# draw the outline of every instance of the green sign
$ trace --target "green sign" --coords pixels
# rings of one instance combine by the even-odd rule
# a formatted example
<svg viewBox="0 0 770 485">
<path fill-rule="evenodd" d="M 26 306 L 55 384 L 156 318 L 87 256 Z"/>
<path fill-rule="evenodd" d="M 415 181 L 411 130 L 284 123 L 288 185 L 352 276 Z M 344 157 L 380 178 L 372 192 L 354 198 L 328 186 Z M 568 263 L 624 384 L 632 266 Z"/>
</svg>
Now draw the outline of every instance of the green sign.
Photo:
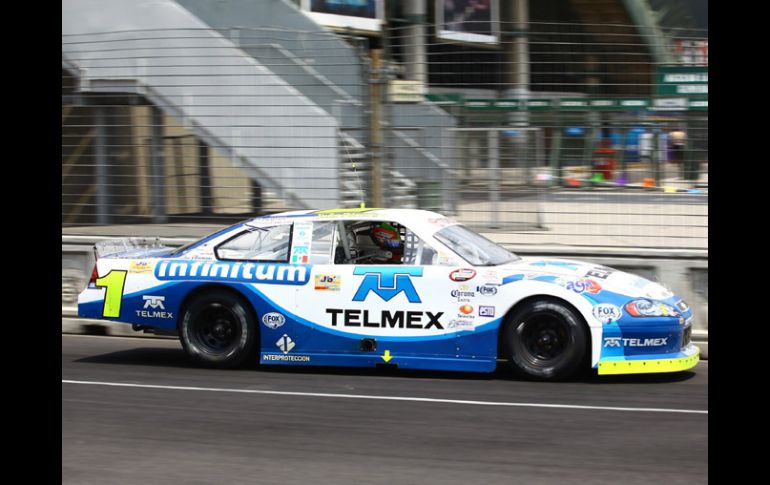
<svg viewBox="0 0 770 485">
<path fill-rule="evenodd" d="M 658 67 L 656 78 L 656 94 L 663 96 L 708 96 L 708 67 L 676 66 Z"/>
<path fill-rule="evenodd" d="M 522 110 L 526 107 L 526 111 L 539 111 L 550 110 L 573 111 L 610 110 L 623 111 L 631 111 L 648 109 L 652 104 L 649 98 L 571 98 L 545 99 L 530 99 L 526 100 L 493 98 L 470 98 L 463 100 L 463 106 L 467 109 L 485 111 L 511 111 Z"/>
<path fill-rule="evenodd" d="M 428 100 L 442 104 L 457 104 L 470 111 L 488 111 L 509 112 L 522 110 L 531 111 L 546 111 L 550 110 L 567 111 L 638 111 L 662 109 L 665 99 L 637 98 L 558 98 L 554 99 L 542 98 L 536 98 L 523 100 L 514 98 L 470 98 L 464 99 L 458 94 L 443 94 L 439 95 L 427 95 Z M 670 110 L 693 110 L 708 111 L 708 98 L 704 96 L 699 97 L 685 98 L 681 95 L 676 98 L 677 103 L 666 108 Z"/>
</svg>

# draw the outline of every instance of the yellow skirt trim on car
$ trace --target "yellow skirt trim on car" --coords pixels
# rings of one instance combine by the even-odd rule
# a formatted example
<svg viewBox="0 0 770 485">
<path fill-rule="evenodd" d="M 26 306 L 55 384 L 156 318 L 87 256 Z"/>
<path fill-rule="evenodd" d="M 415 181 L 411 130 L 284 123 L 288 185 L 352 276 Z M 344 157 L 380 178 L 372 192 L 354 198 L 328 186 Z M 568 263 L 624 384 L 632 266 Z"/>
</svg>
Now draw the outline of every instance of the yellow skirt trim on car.
<svg viewBox="0 0 770 485">
<path fill-rule="evenodd" d="M 598 374 L 602 375 L 621 374 L 658 373 L 683 371 L 693 367 L 698 363 L 699 359 L 699 350 L 690 356 L 666 359 L 642 360 L 614 360 L 599 362 L 598 367 Z"/>
</svg>

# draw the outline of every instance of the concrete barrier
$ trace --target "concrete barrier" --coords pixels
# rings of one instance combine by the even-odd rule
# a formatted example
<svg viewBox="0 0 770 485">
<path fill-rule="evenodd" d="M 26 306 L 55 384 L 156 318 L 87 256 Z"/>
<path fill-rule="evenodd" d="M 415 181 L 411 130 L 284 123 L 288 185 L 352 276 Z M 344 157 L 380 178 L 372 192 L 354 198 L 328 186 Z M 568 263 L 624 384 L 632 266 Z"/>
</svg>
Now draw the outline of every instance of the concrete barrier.
<svg viewBox="0 0 770 485">
<path fill-rule="evenodd" d="M 694 309 L 695 317 L 692 340 L 700 347 L 702 359 L 708 359 L 708 252 L 703 250 L 657 249 L 593 248 L 547 245 L 520 245 L 510 249 L 522 256 L 544 256 L 584 260 L 601 264 L 638 275 L 663 284 L 682 297 Z M 111 238 L 94 236 L 70 236 L 62 235 L 62 333 L 86 333 L 106 335 L 156 336 L 133 331 L 130 325 L 96 320 L 81 319 L 77 317 L 77 296 L 87 284 L 95 261 L 93 247 L 96 242 Z M 193 238 L 162 238 L 161 243 L 175 247 L 191 242 Z"/>
</svg>

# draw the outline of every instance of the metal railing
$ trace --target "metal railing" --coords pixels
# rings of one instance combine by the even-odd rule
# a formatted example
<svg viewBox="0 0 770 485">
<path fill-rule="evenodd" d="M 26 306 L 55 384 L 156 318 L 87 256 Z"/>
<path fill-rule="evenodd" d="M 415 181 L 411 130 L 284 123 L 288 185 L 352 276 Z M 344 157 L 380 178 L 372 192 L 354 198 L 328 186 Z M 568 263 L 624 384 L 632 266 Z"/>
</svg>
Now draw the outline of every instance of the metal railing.
<svg viewBox="0 0 770 485">
<path fill-rule="evenodd" d="M 707 41 L 707 32 L 686 31 L 687 36 L 647 37 L 644 26 L 531 22 L 514 37 L 503 36 L 493 46 L 446 42 L 429 29 L 417 40 L 409 26 L 393 22 L 382 32 L 375 65 L 366 38 L 354 35 L 272 29 L 212 29 L 199 21 L 185 20 L 189 25 L 140 31 L 63 33 L 62 40 L 62 225 L 64 234 L 116 224 L 217 225 L 260 214 L 303 208 L 325 208 L 373 203 L 373 188 L 379 188 L 382 204 L 442 211 L 506 243 L 708 249 L 708 135 L 707 58 L 683 61 L 671 50 L 672 64 L 661 64 L 653 53 L 674 47 L 662 43 L 678 37 L 698 46 Z M 411 69 L 415 50 L 422 52 L 423 69 Z M 527 51 L 513 47 L 525 35 Z M 512 32 L 514 26 L 501 22 L 501 32 Z M 372 176 L 372 163 L 380 164 L 379 177 Z"/>
</svg>

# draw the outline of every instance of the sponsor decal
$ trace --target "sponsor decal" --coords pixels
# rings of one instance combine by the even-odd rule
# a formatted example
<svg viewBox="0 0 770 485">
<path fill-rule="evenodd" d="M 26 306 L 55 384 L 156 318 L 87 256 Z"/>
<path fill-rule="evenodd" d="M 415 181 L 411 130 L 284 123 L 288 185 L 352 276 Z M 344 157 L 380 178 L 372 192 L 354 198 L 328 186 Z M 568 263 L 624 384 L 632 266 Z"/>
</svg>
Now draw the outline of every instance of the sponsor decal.
<svg viewBox="0 0 770 485">
<path fill-rule="evenodd" d="M 606 267 L 600 266 L 591 269 L 584 275 L 587 277 L 592 277 L 602 279 L 608 278 L 610 274 L 616 270 Z"/>
<path fill-rule="evenodd" d="M 602 303 L 597 305 L 593 307 L 593 315 L 600 321 L 605 324 L 611 323 L 620 319 L 622 315 L 622 311 L 618 306 L 611 304 L 606 303 Z"/>
<path fill-rule="evenodd" d="M 423 268 L 401 268 L 393 266 L 373 266 L 371 267 L 358 267 L 354 268 L 353 275 L 364 275 L 364 278 L 356 293 L 353 298 L 353 301 L 365 301 L 370 292 L 374 293 L 384 301 L 389 301 L 402 292 L 410 303 L 421 303 L 421 300 L 410 278 L 411 277 L 421 277 L 423 273 Z"/>
<path fill-rule="evenodd" d="M 307 264 L 309 260 L 310 249 L 312 240 L 313 222 L 295 222 L 294 224 L 292 236 L 292 247 L 290 261 L 293 264 Z"/>
<path fill-rule="evenodd" d="M 458 302 L 466 302 L 470 301 L 470 299 L 475 297 L 475 292 L 471 291 L 470 287 L 467 285 L 461 285 L 456 289 L 451 291 L 451 296 L 457 299 Z"/>
<path fill-rule="evenodd" d="M 285 316 L 280 313 L 274 312 L 270 312 L 263 315 L 262 320 L 263 324 L 269 328 L 275 329 L 283 325 L 286 321 Z"/>
<path fill-rule="evenodd" d="M 330 275 L 320 274 L 315 276 L 315 284 L 314 289 L 318 291 L 340 291 L 341 283 L 341 275 Z"/>
<path fill-rule="evenodd" d="M 356 215 L 367 212 L 381 210 L 377 208 L 340 208 L 336 209 L 330 209 L 318 210 L 311 213 L 321 216 L 352 215 Z"/>
<path fill-rule="evenodd" d="M 292 254 L 290 262 L 293 264 L 307 264 L 309 261 L 309 250 L 308 246 L 294 246 L 292 250 Z"/>
<path fill-rule="evenodd" d="M 129 273 L 138 274 L 150 274 L 153 270 L 153 266 L 152 262 L 146 261 L 131 261 L 129 268 Z"/>
<path fill-rule="evenodd" d="M 295 346 L 295 342 L 286 334 L 285 334 L 276 341 L 276 345 L 284 354 L 288 354 Z"/>
<path fill-rule="evenodd" d="M 477 292 L 484 296 L 493 296 L 497 294 L 498 290 L 497 285 L 485 284 L 487 285 L 479 286 L 476 289 Z"/>
<path fill-rule="evenodd" d="M 311 359 L 310 356 L 302 355 L 286 355 L 266 354 L 262 354 L 262 359 L 266 361 L 273 361 L 296 362 L 310 362 Z"/>
<path fill-rule="evenodd" d="M 667 341 L 668 337 L 658 338 L 644 338 L 646 339 L 634 338 L 606 337 L 604 340 L 604 347 L 654 347 L 667 345 Z"/>
<path fill-rule="evenodd" d="M 530 263 L 530 266 L 538 266 L 540 267 L 551 266 L 564 268 L 572 271 L 576 271 L 580 265 L 574 263 L 570 263 L 561 261 L 551 260 L 546 260 Z"/>
<path fill-rule="evenodd" d="M 391 311 L 385 310 L 380 312 L 377 320 L 377 312 L 368 310 L 350 309 L 326 309 L 326 313 L 331 315 L 331 326 L 360 327 L 376 328 L 425 329 L 435 328 L 441 330 L 445 329 L 439 321 L 444 312 L 400 311 Z"/>
<path fill-rule="evenodd" d="M 165 297 L 163 296 L 143 295 L 143 299 L 145 303 L 143 308 L 147 309 L 148 308 L 160 309 L 164 310 L 165 307 L 163 303 L 165 301 Z"/>
<path fill-rule="evenodd" d="M 449 218 L 443 217 L 437 218 L 428 218 L 427 221 L 430 224 L 442 228 L 452 225 L 457 224 L 457 222 Z"/>
<path fill-rule="evenodd" d="M 311 266 L 303 266 L 275 263 L 251 263 L 223 261 L 213 262 L 179 260 L 177 261 L 163 261 L 156 265 L 155 272 L 155 277 L 162 281 L 180 281 L 193 280 L 237 282 L 267 284 L 298 285 L 305 285 L 309 280 Z"/>
<path fill-rule="evenodd" d="M 472 331 L 476 329 L 474 325 L 473 320 L 461 319 L 452 319 L 448 324 L 448 329 L 461 330 L 468 330 Z"/>
<path fill-rule="evenodd" d="M 662 303 L 658 303 L 644 299 L 638 299 L 627 303 L 624 307 L 627 313 L 633 317 L 675 317 L 680 315 L 676 309 L 668 305 Z"/>
<path fill-rule="evenodd" d="M 489 284 L 498 284 L 501 280 L 500 275 L 498 271 L 494 269 L 486 269 L 481 271 L 479 275 L 482 279 L 490 282 Z"/>
<path fill-rule="evenodd" d="M 603 289 L 599 283 L 592 280 L 583 278 L 578 280 L 568 281 L 565 285 L 566 289 L 571 290 L 577 293 L 581 293 L 585 292 L 593 294 L 599 293 Z"/>
<path fill-rule="evenodd" d="M 173 312 L 166 312 L 164 304 L 165 298 L 164 296 L 143 295 L 143 299 L 145 302 L 143 310 L 136 310 L 135 312 L 138 317 L 147 318 L 164 318 L 169 319 L 174 317 Z"/>
<path fill-rule="evenodd" d="M 208 248 L 208 243 L 203 246 L 195 249 L 192 254 L 185 256 L 189 259 L 196 260 L 215 260 L 216 258 L 214 252 L 212 248 Z"/>
<path fill-rule="evenodd" d="M 504 285 L 513 282 L 522 280 L 526 278 L 526 274 L 517 274 L 515 275 L 510 275 L 503 278 L 502 283 Z"/>
<path fill-rule="evenodd" d="M 465 315 L 469 315 L 472 314 L 474 309 L 473 308 L 471 305 L 464 305 L 459 308 L 460 312 Z"/>
<path fill-rule="evenodd" d="M 450 272 L 449 278 L 453 281 L 458 282 L 462 282 L 470 280 L 476 276 L 476 271 L 472 269 L 466 269 L 460 269 Z"/>
<path fill-rule="evenodd" d="M 494 317 L 495 315 L 495 307 L 493 306 L 479 306 L 478 315 L 484 317 Z"/>
</svg>

